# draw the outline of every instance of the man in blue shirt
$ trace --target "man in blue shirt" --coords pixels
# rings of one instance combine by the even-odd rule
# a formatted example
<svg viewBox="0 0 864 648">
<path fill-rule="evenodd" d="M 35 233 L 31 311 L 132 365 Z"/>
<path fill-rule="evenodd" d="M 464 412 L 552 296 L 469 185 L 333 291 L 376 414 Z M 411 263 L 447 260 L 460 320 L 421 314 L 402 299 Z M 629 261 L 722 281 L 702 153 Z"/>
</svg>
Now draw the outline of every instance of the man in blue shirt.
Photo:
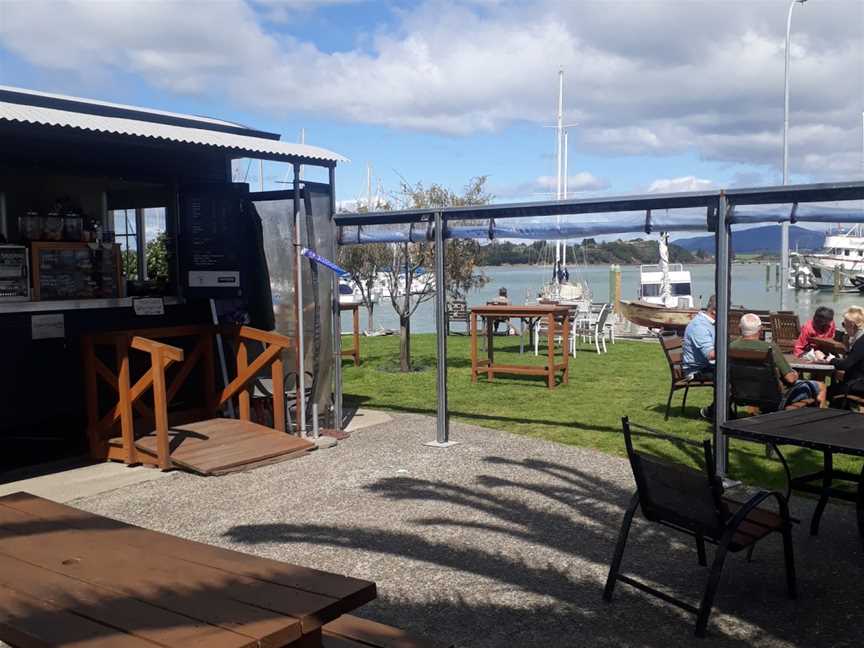
<svg viewBox="0 0 864 648">
<path fill-rule="evenodd" d="M 686 327 L 684 335 L 682 354 L 683 371 L 688 380 L 699 374 L 714 374 L 716 301 L 713 294 L 709 299 L 704 311 L 700 311 Z M 700 409 L 700 414 L 707 419 L 713 417 L 713 404 L 707 408 Z"/>
</svg>

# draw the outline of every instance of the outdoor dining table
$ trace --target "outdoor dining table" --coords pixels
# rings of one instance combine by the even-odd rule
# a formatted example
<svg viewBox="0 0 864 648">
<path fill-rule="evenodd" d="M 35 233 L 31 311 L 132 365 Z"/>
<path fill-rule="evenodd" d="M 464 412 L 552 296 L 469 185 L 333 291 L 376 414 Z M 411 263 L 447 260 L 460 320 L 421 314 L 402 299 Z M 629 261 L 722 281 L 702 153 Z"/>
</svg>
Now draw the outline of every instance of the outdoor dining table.
<svg viewBox="0 0 864 648">
<path fill-rule="evenodd" d="M 546 376 L 548 389 L 555 389 L 557 372 L 562 371 L 562 381 L 565 385 L 569 380 L 569 344 L 570 328 L 568 307 L 555 305 L 487 305 L 472 307 L 470 318 L 472 382 L 476 383 L 479 374 L 486 373 L 488 381 L 492 381 L 495 373 L 502 373 Z M 542 366 L 527 364 L 496 364 L 494 360 L 494 327 L 491 323 L 497 320 L 508 320 L 512 318 L 546 321 L 548 348 L 546 365 Z M 486 319 L 487 359 L 481 361 L 478 356 L 478 324 L 480 319 Z M 561 335 L 561 360 L 556 362 L 555 341 L 557 335 Z"/>
<path fill-rule="evenodd" d="M 205 646 L 211 648 L 322 646 L 322 625 L 377 597 L 374 583 L 215 547 L 140 528 L 21 492 L 0 498 L 0 640 L 14 646 L 85 646 L 95 648 L 118 646 L 137 648 Z"/>
<path fill-rule="evenodd" d="M 824 381 L 827 378 L 833 377 L 836 369 L 832 364 L 826 362 L 812 361 L 808 361 L 790 354 L 784 354 L 791 368 L 800 373 L 806 373 L 810 375 L 815 379 Z"/>
<path fill-rule="evenodd" d="M 864 457 L 864 416 L 856 412 L 834 409 L 801 408 L 728 421 L 721 426 L 722 432 L 728 436 L 772 445 L 783 464 L 787 479 L 787 497 L 795 490 L 820 496 L 810 523 L 810 535 L 817 535 L 821 517 L 830 497 L 855 502 L 859 535 L 864 544 L 864 465 L 859 475 L 848 471 L 838 470 L 833 467 L 833 455 L 840 454 Z M 816 450 L 823 454 L 823 469 L 817 472 L 793 477 L 788 464 L 777 446 L 790 445 Z M 857 483 L 857 494 L 834 487 L 835 480 Z"/>
</svg>

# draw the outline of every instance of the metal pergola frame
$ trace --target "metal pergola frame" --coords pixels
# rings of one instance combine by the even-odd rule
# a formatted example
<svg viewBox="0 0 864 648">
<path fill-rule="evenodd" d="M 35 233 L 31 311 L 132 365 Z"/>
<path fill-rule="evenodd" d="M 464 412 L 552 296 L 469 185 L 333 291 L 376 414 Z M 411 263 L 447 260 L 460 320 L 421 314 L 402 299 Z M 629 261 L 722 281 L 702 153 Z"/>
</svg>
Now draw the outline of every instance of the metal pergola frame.
<svg viewBox="0 0 864 648">
<path fill-rule="evenodd" d="M 342 242 L 341 228 L 369 225 L 401 225 L 421 222 L 434 225 L 436 297 L 435 304 L 437 348 L 437 403 L 436 446 L 450 446 L 447 395 L 447 376 L 446 299 L 443 243 L 449 222 L 595 214 L 619 214 L 623 212 L 645 212 L 645 232 L 651 232 L 651 210 L 705 208 L 706 231 L 714 232 L 716 244 L 715 271 L 715 291 L 717 302 L 716 339 L 721 342 L 716 345 L 715 408 L 714 438 L 717 474 L 726 475 L 728 453 L 726 440 L 720 429 L 728 414 L 728 390 L 724 387 L 728 381 L 728 317 L 730 302 L 731 256 L 730 251 L 731 229 L 736 223 L 735 211 L 738 206 L 791 205 L 787 215 L 768 214 L 762 219 L 751 214 L 736 224 L 765 222 L 827 222 L 825 217 L 797 215 L 797 205 L 803 203 L 864 200 L 864 181 L 854 181 L 679 193 L 605 197 L 538 202 L 361 213 L 335 214 L 334 221 L 341 233 L 337 241 Z M 859 216 L 832 219 L 828 222 L 864 222 L 864 210 Z M 621 228 L 620 233 L 631 232 L 632 228 Z M 604 234 L 616 233 L 607 229 Z"/>
</svg>

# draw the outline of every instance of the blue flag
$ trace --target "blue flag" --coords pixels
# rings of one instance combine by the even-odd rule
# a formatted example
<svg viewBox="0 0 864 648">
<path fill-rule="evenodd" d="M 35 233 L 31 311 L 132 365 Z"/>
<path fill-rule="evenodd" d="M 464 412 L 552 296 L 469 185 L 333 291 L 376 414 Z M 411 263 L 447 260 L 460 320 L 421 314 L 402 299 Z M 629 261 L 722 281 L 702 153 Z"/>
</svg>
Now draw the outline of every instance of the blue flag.
<svg viewBox="0 0 864 648">
<path fill-rule="evenodd" d="M 350 273 L 333 262 L 321 256 L 312 250 L 305 248 L 301 248 L 301 254 L 311 260 L 332 270 L 341 277 L 349 274 Z"/>
</svg>

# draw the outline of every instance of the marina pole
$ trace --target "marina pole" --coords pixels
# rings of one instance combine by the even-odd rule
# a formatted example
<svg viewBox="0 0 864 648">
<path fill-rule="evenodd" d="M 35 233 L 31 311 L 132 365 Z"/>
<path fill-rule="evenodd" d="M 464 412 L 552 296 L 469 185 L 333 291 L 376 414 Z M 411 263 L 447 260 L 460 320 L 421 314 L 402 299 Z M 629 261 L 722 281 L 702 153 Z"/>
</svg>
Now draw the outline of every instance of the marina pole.
<svg viewBox="0 0 864 648">
<path fill-rule="evenodd" d="M 458 443 L 449 440 L 449 423 L 447 383 L 446 284 L 444 233 L 445 223 L 442 212 L 435 212 L 434 221 L 435 251 L 435 309 L 437 368 L 436 440 L 423 445 L 442 448 L 449 447 Z"/>
<path fill-rule="evenodd" d="M 725 193 L 721 192 L 719 197 L 716 232 L 716 259 L 715 282 L 716 310 L 715 331 L 715 349 L 714 426 L 715 466 L 718 475 L 722 477 L 727 473 L 728 453 L 727 440 L 720 428 L 727 420 L 729 404 L 728 393 L 728 327 L 730 296 L 730 241 L 731 229 L 727 219 L 730 206 Z"/>
<path fill-rule="evenodd" d="M 789 98 L 791 54 L 790 50 L 791 38 L 791 24 L 793 9 L 796 4 L 803 4 L 807 0 L 791 0 L 787 17 L 787 22 L 785 46 L 784 83 L 784 113 L 783 136 L 783 162 L 782 185 L 788 185 L 789 155 L 789 139 L 788 135 L 789 125 Z M 785 309 L 785 296 L 784 285 L 789 273 L 789 221 L 784 221 L 781 226 L 781 271 L 780 294 L 780 309 Z"/>
</svg>

